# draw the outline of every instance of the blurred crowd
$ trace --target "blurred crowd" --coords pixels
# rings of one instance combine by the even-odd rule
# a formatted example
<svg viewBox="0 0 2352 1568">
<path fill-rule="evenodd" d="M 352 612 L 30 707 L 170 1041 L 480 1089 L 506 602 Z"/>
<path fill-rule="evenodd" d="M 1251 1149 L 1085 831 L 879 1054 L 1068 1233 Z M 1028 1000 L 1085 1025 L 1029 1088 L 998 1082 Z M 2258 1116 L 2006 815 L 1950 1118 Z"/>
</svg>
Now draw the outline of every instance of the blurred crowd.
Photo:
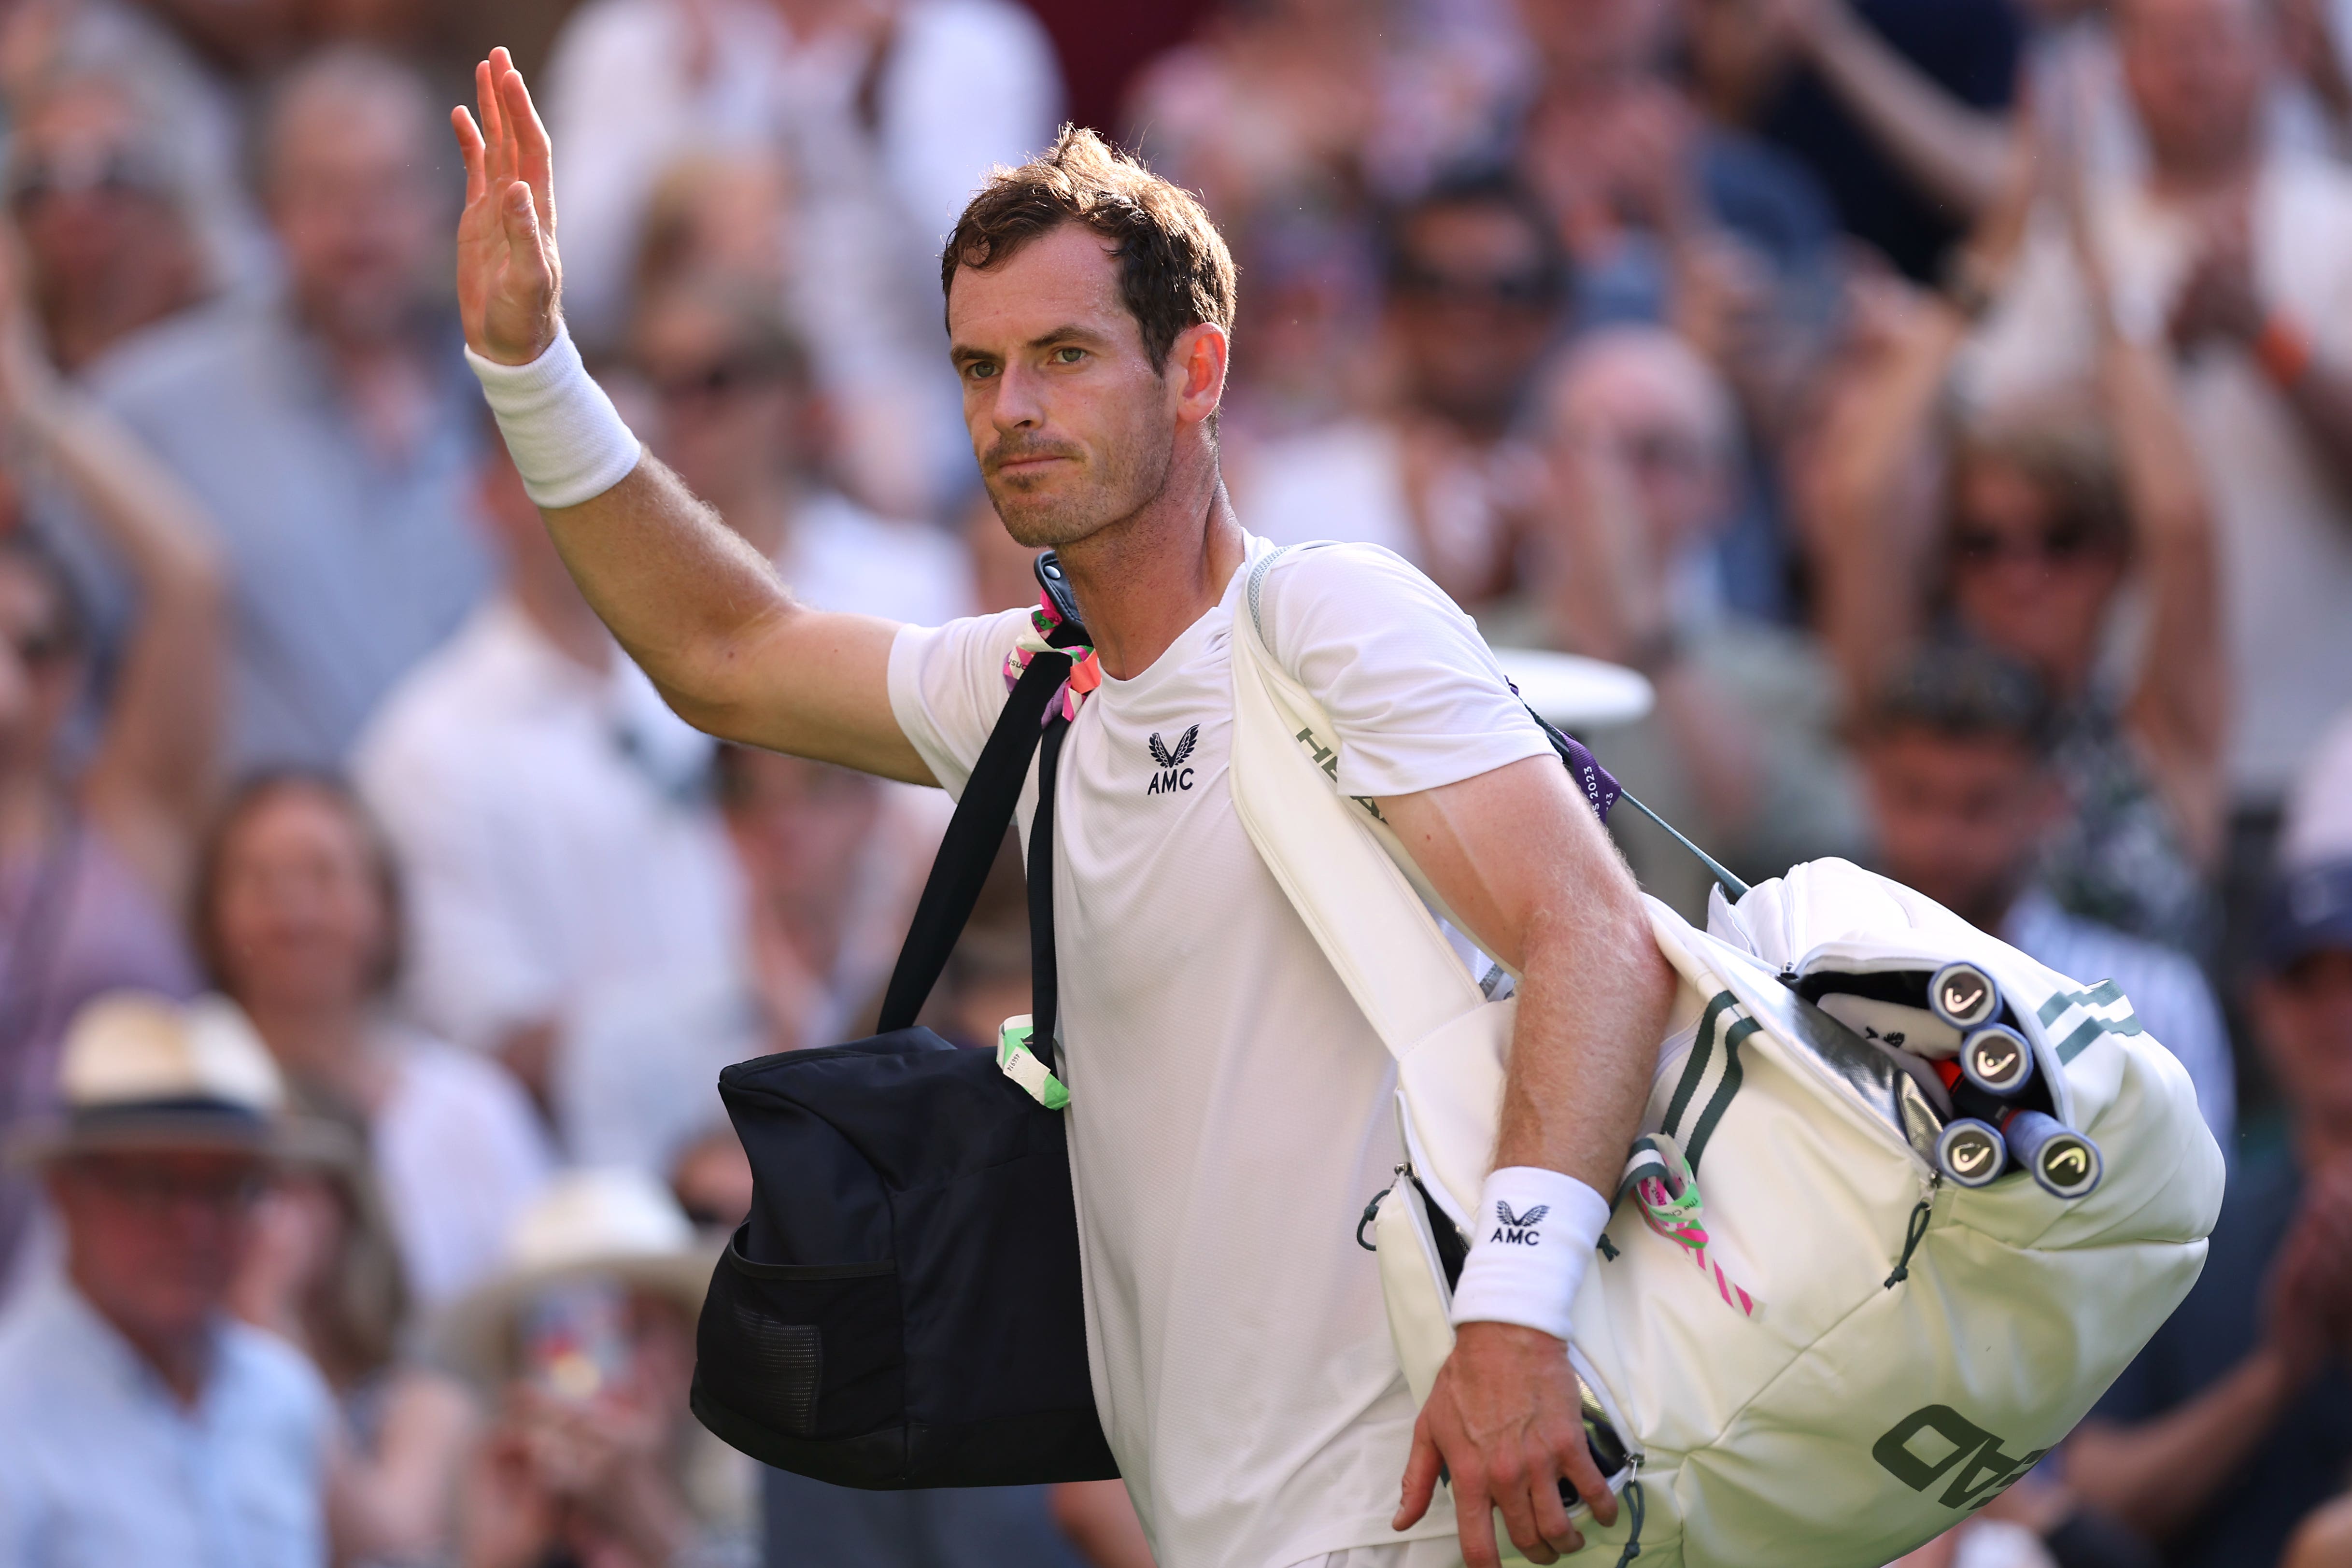
<svg viewBox="0 0 2352 1568">
<path fill-rule="evenodd" d="M 2352 6 L 2331 0 L 1227 0 L 1136 8 L 995 0 L 14 0 L 0 8 L 7 241 L 0 252 L 0 1563 L 1148 1566 L 1118 1486 L 860 1495 L 751 1469 L 688 1414 L 695 1312 L 751 1180 L 713 1085 L 728 1062 L 865 1033 L 946 817 L 938 794 L 709 741 L 672 715 L 572 587 L 465 369 L 448 281 L 460 172 L 446 120 L 483 44 L 518 44 L 553 136 L 568 319 L 635 429 L 812 603 L 927 624 L 1027 601 L 1034 585 L 976 483 L 941 328 L 937 246 L 978 179 L 1087 116 L 1207 200 L 1242 267 L 1234 375 L 1219 434 L 1234 507 L 1253 533 L 1383 544 L 1430 573 L 1503 644 L 1601 657 L 1649 677 L 1654 710 L 1586 737 L 1621 779 L 1745 878 L 1830 854 L 1873 863 L 2078 980 L 2113 979 L 2188 1069 L 2231 1166 L 2231 1192 L 2198 1291 L 2066 1447 L 1918 1563 L 2000 1568 L 2352 1564 Z M 1007 855 L 926 1019 L 973 1045 L 1028 1004 L 1024 898 Z M 1710 879 L 1661 832 L 1620 812 L 1620 844 L 1650 892 L 1704 919 Z"/>
</svg>

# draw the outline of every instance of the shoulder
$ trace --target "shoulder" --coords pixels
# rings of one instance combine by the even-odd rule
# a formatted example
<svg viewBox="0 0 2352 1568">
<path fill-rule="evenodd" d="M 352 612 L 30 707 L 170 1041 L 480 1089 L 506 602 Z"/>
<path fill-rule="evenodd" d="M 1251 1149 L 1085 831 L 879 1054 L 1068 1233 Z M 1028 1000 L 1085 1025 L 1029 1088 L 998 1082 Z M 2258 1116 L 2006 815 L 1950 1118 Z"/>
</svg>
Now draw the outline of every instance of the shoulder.
<svg viewBox="0 0 2352 1568">
<path fill-rule="evenodd" d="M 485 735 L 497 733 L 481 717 L 503 695 L 502 667 L 506 662 L 497 619 L 501 605 L 495 598 L 477 608 L 454 633 L 394 683 L 364 728 L 352 752 L 352 768 L 362 778 L 384 768 L 407 766 L 422 761 L 450 760 L 478 747 Z"/>
<path fill-rule="evenodd" d="M 970 49 L 982 50 L 992 56 L 1013 55 L 1039 57 L 1050 54 L 1051 43 L 1044 27 L 1026 8 L 1007 0 L 919 0 L 902 8 L 900 19 L 904 47 L 936 54 L 952 54 Z"/>
<path fill-rule="evenodd" d="M 221 1329 L 220 1348 L 224 1371 L 236 1380 L 235 1392 L 247 1408 L 306 1432 L 320 1430 L 331 1412 L 332 1396 L 312 1363 L 292 1344 L 273 1333 L 231 1320 Z"/>
<path fill-rule="evenodd" d="M 1475 623 L 1434 582 L 1405 559 L 1386 547 L 1366 543 L 1314 542 L 1255 555 L 1243 570 L 1248 574 L 1241 612 L 1254 620 L 1278 658 L 1288 664 L 1306 653 L 1298 636 L 1346 635 L 1352 630 L 1399 630 L 1423 623 L 1476 637 Z"/>
<path fill-rule="evenodd" d="M 192 387 L 201 386 L 207 395 L 191 406 L 206 407 L 220 395 L 222 379 L 239 359 L 248 354 L 264 329 L 262 306 L 249 299 L 235 298 L 194 308 L 142 330 L 108 351 L 84 375 L 90 392 L 117 411 L 136 411 L 185 396 Z"/>
</svg>

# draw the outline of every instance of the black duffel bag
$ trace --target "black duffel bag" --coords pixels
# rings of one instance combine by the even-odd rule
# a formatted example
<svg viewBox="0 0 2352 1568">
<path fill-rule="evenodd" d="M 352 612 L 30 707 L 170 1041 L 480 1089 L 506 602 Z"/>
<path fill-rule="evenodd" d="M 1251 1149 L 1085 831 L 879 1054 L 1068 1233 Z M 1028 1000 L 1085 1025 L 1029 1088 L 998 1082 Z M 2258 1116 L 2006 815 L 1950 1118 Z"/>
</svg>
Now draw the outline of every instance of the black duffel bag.
<svg viewBox="0 0 2352 1568">
<path fill-rule="evenodd" d="M 719 1437 L 766 1464 L 836 1485 L 872 1490 L 1039 1483 L 1113 1478 L 1118 1473 L 1097 1420 L 1086 1354 L 1078 1244 L 1063 1118 L 1001 1071 L 994 1052 L 957 1047 L 912 1022 L 948 959 L 1010 824 L 1033 751 L 1041 785 L 1028 855 L 1035 1053 L 1052 1068 L 1055 998 L 1051 883 L 1053 778 L 1066 720 L 1040 720 L 1070 669 L 1068 654 L 1038 653 L 1013 690 L 955 811 L 894 972 L 876 1036 L 839 1046 L 771 1055 L 726 1068 L 719 1089 L 755 1176 L 754 1206 L 716 1268 L 698 1328 L 692 1411 Z M 1068 611 L 1049 639 L 1061 647 L 1084 636 Z"/>
</svg>

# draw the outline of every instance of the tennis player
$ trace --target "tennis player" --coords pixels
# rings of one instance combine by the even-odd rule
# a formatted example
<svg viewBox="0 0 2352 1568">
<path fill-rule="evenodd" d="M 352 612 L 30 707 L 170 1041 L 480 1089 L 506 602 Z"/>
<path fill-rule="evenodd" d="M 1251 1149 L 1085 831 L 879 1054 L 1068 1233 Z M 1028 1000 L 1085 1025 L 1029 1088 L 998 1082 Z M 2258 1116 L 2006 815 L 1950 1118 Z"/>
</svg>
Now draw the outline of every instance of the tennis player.
<svg viewBox="0 0 2352 1568">
<path fill-rule="evenodd" d="M 1093 639 L 1100 682 L 1083 693 L 1061 761 L 1055 864 L 1068 1126 L 1095 1391 L 1102 1421 L 1162 1568 L 1488 1568 L 1498 1562 L 1494 1520 L 1539 1564 L 1582 1544 L 1557 1488 L 1564 1477 L 1605 1522 L 1617 1508 L 1584 1448 L 1567 1316 L 1647 1091 L 1673 985 L 1628 873 L 1468 620 L 1421 574 L 1385 550 L 1346 545 L 1286 555 L 1265 579 L 1262 617 L 1275 657 L 1320 700 L 1338 732 L 1337 789 L 1372 800 L 1477 944 L 1522 977 L 1496 1162 L 1479 1210 L 1514 1222 L 1475 1238 L 1456 1298 L 1457 1345 L 1418 1418 L 1391 1347 L 1374 1262 L 1352 1239 L 1358 1216 L 1399 1161 L 1391 1058 L 1247 840 L 1226 786 L 1235 605 L 1265 542 L 1246 534 L 1220 481 L 1215 418 L 1226 375 L 1236 280 L 1226 246 L 1193 199 L 1079 130 L 1031 163 L 996 174 L 966 209 L 941 261 L 951 357 L 982 479 L 1014 539 L 1057 551 Z M 1022 610 L 924 629 L 801 606 L 765 560 L 643 448 L 583 369 L 563 327 L 549 138 L 504 50 L 478 68 L 480 119 L 453 111 L 467 172 L 457 287 L 472 361 L 554 540 L 589 601 L 681 715 L 719 737 L 960 790 L 1003 703 L 1006 663 L 1030 622 Z"/>
</svg>

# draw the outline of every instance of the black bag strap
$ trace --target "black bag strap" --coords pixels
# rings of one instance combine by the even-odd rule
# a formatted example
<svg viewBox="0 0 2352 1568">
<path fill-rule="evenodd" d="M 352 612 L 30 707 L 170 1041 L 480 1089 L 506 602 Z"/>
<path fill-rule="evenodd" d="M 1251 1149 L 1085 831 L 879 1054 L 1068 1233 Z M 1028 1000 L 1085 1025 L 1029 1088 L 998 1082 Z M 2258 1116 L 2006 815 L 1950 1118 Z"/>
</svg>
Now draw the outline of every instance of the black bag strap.
<svg viewBox="0 0 2352 1568">
<path fill-rule="evenodd" d="M 1043 735 L 1038 763 L 1038 801 L 1030 831 L 1026 873 L 1032 963 L 1033 1012 L 1029 1048 L 1050 1072 L 1057 1070 L 1054 1039 L 1059 998 L 1053 904 L 1055 795 L 1058 759 L 1069 722 L 1058 712 L 1048 720 Z"/>
<path fill-rule="evenodd" d="M 1049 703 L 1069 674 L 1072 660 L 1066 653 L 1035 653 L 1011 692 L 952 815 L 885 994 L 877 1029 L 885 1033 L 911 1026 L 937 982 L 974 906 L 1013 817 L 1032 756 L 1048 731 L 1040 723 Z M 1038 970 L 1037 839 L 1043 836 L 1050 857 L 1050 763 L 1041 767 L 1038 826 L 1033 826 L 1031 853 L 1033 977 Z M 1046 640 L 1056 646 L 1086 640 L 1084 626 L 1067 612 Z M 1051 977 L 1050 858 L 1045 894 L 1045 976 Z M 1050 1024 L 1054 993 L 1048 988 L 1040 1012 Z M 1050 1033 L 1036 1052 L 1051 1067 Z M 1040 578 L 1053 562 L 1050 551 L 1040 559 Z M 1050 728 L 1056 737 L 1066 725 L 1057 715 Z M 1056 737 L 1046 755 L 1059 751 Z"/>
</svg>

